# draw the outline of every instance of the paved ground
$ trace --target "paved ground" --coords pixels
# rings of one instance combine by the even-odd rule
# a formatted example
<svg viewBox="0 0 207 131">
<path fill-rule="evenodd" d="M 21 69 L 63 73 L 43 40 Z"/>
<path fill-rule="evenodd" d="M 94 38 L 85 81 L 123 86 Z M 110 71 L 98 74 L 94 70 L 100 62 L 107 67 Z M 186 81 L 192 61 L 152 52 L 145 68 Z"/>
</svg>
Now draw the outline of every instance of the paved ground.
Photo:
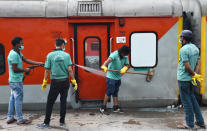
<svg viewBox="0 0 207 131">
<path fill-rule="evenodd" d="M 54 110 L 51 121 L 51 128 L 43 130 L 46 131 L 48 130 L 53 131 L 81 131 L 131 131 L 144 130 L 148 131 L 161 130 L 165 131 L 168 130 L 178 130 L 176 128 L 177 124 L 184 122 L 184 116 L 183 109 L 172 108 L 140 108 L 138 109 L 125 109 L 125 113 L 122 114 L 118 113 L 110 113 L 110 115 L 106 115 L 100 114 L 98 110 L 67 110 L 66 121 L 67 127 L 63 128 L 59 126 L 59 113 Z M 39 111 L 33 112 L 24 111 L 24 117 L 32 120 L 32 124 L 24 126 L 20 126 L 15 124 L 6 125 L 6 112 L 0 112 L 0 130 L 3 131 L 41 131 L 44 129 L 39 129 L 35 125 L 42 123 L 44 119 L 44 113 Z M 207 108 L 202 108 L 202 112 L 206 121 L 207 121 Z M 203 130 L 196 127 L 194 130 Z"/>
</svg>

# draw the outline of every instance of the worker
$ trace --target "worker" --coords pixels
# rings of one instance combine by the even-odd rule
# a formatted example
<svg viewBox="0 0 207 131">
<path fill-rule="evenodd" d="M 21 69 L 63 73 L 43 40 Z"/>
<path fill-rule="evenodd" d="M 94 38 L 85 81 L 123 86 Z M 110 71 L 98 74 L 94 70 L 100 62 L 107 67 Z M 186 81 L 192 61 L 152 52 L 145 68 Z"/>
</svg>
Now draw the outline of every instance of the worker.
<svg viewBox="0 0 207 131">
<path fill-rule="evenodd" d="M 195 81 L 191 81 L 196 79 L 201 81 L 201 75 L 197 74 L 199 72 L 200 64 L 199 49 L 192 43 L 191 43 L 193 36 L 192 32 L 189 30 L 183 30 L 180 36 L 180 42 L 182 46 L 179 52 L 179 61 L 177 75 L 179 90 L 181 101 L 184 107 L 185 116 L 185 120 L 186 122 L 176 127 L 184 129 L 189 129 L 194 127 L 194 115 L 195 113 L 196 120 L 195 124 L 203 128 L 205 128 L 204 120 L 200 110 L 200 108 L 194 94 L 194 90 L 195 86 L 192 85 L 195 84 Z"/>
<path fill-rule="evenodd" d="M 67 43 L 66 40 L 65 40 L 61 38 L 57 38 L 55 43 L 56 49 L 52 52 L 48 54 L 46 59 L 45 66 L 45 70 L 42 88 L 43 92 L 46 88 L 48 79 L 49 71 L 50 73 L 51 83 L 49 92 L 47 100 L 46 111 L 45 120 L 44 118 L 44 123 L 36 125 L 38 126 L 36 127 L 42 128 L 46 128 L 50 127 L 50 120 L 53 107 L 54 103 L 56 100 L 58 95 L 60 94 L 60 118 L 59 122 L 60 126 L 66 126 L 65 123 L 66 107 L 66 103 L 68 94 L 69 84 L 69 76 L 71 77 L 71 81 L 74 86 L 74 90 L 77 90 L 77 82 L 76 82 L 72 68 L 72 64 L 70 56 L 68 53 L 64 52 L 66 43 Z"/>
<path fill-rule="evenodd" d="M 11 42 L 13 47 L 8 56 L 9 76 L 9 83 L 11 91 L 11 95 L 10 97 L 8 111 L 7 124 L 9 124 L 13 123 L 17 121 L 17 123 L 18 125 L 27 124 L 31 123 L 31 120 L 23 119 L 22 111 L 23 93 L 24 95 L 23 86 L 23 73 L 29 74 L 30 70 L 29 68 L 23 68 L 22 61 L 28 64 L 37 65 L 42 65 L 45 63 L 33 61 L 29 59 L 26 58 L 21 52 L 24 48 L 23 40 L 22 37 L 14 37 Z M 14 110 L 15 108 L 17 119 L 17 120 L 14 117 Z"/>
<path fill-rule="evenodd" d="M 121 84 L 121 74 L 125 74 L 129 67 L 129 63 L 128 56 L 130 52 L 130 48 L 128 46 L 124 45 L 116 51 L 110 54 L 109 58 L 107 59 L 101 67 L 104 71 L 105 72 L 107 72 L 106 80 L 107 84 L 107 90 L 104 98 L 104 102 L 101 108 L 100 107 L 100 112 L 104 113 L 107 110 L 106 105 L 111 95 L 112 95 L 114 104 L 113 107 L 113 111 L 116 112 L 123 112 L 118 104 L 118 96 L 119 88 Z M 107 71 L 109 70 L 107 69 L 117 70 L 121 71 L 119 72 Z"/>
</svg>

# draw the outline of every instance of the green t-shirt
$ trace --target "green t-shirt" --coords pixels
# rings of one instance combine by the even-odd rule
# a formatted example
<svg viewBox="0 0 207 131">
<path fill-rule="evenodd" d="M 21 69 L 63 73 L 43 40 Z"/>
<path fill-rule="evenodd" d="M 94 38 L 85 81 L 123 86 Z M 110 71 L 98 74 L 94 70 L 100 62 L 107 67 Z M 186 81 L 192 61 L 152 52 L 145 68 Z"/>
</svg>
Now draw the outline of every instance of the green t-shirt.
<svg viewBox="0 0 207 131">
<path fill-rule="evenodd" d="M 65 52 L 61 49 L 57 49 L 47 55 L 47 58 L 45 64 L 45 68 L 51 70 L 50 77 L 52 79 L 62 79 L 67 78 L 69 77 L 68 66 L 71 66 L 72 64 L 71 59 L 69 54 Z"/>
<path fill-rule="evenodd" d="M 189 43 L 185 45 L 180 49 L 179 54 L 179 61 L 177 75 L 177 79 L 181 81 L 190 81 L 192 80 L 192 76 L 191 75 L 187 70 L 184 65 L 184 62 L 189 62 L 191 69 L 194 70 L 198 60 L 200 59 L 199 53 L 199 49 L 193 44 L 191 43 Z"/>
<path fill-rule="evenodd" d="M 22 62 L 22 58 L 23 56 L 21 52 L 20 53 L 20 54 L 16 52 L 16 51 L 12 49 L 9 54 L 7 60 L 8 58 L 9 73 L 9 82 L 22 82 L 23 80 L 23 72 L 21 72 L 15 73 L 12 68 L 12 64 L 17 64 L 17 68 L 18 68 L 22 69 L 23 67 Z"/>
<path fill-rule="evenodd" d="M 129 65 L 128 56 L 124 56 L 121 60 L 118 52 L 119 51 L 117 51 L 113 52 L 112 54 L 110 54 L 109 58 L 113 59 L 112 60 L 112 61 L 110 64 L 109 62 L 108 69 L 116 70 L 120 70 L 122 69 L 124 65 Z M 121 78 L 121 73 L 119 72 L 107 71 L 107 78 L 113 79 L 116 80 L 120 80 Z"/>
</svg>

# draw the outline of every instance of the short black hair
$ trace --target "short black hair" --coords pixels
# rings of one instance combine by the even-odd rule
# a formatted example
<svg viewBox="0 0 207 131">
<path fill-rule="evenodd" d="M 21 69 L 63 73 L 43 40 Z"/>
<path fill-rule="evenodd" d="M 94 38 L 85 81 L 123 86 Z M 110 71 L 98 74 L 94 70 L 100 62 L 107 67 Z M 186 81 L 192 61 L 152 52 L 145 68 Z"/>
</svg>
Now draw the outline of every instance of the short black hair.
<svg viewBox="0 0 207 131">
<path fill-rule="evenodd" d="M 186 43 L 192 42 L 192 38 L 186 37 L 182 37 L 188 42 Z"/>
<path fill-rule="evenodd" d="M 56 39 L 56 46 L 61 46 L 62 44 L 66 44 L 65 43 L 64 39 L 63 39 L 59 37 L 59 38 Z"/>
<path fill-rule="evenodd" d="M 124 45 L 122 47 L 118 49 L 119 54 L 121 54 L 128 55 L 130 52 L 130 48 L 128 46 Z"/>
<path fill-rule="evenodd" d="M 17 46 L 15 45 L 20 44 L 20 42 L 22 39 L 22 37 L 14 37 L 11 42 L 13 46 Z"/>
</svg>

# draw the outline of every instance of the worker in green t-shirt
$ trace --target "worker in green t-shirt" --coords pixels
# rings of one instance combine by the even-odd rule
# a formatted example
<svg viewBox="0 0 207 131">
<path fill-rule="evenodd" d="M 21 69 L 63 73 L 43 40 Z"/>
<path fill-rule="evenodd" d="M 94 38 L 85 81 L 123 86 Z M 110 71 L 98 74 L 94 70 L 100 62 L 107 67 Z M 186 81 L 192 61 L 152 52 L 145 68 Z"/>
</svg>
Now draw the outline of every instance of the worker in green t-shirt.
<svg viewBox="0 0 207 131">
<path fill-rule="evenodd" d="M 61 38 L 57 38 L 55 43 L 56 49 L 52 52 L 48 54 L 46 59 L 45 66 L 45 73 L 43 82 L 42 87 L 43 92 L 46 89 L 49 72 L 50 72 L 50 76 L 51 80 L 50 90 L 48 96 L 46 108 L 46 113 L 44 123 L 36 125 L 40 128 L 45 128 L 49 127 L 51 114 L 52 112 L 53 105 L 56 100 L 57 97 L 60 93 L 60 122 L 60 126 L 65 126 L 66 105 L 69 86 L 69 76 L 71 77 L 71 81 L 74 86 L 74 90 L 77 90 L 77 85 L 72 68 L 72 64 L 70 56 L 68 53 L 64 52 L 66 43 L 67 43 L 66 40 L 65 40 Z"/>
<path fill-rule="evenodd" d="M 19 125 L 27 124 L 31 123 L 31 120 L 23 119 L 22 110 L 23 94 L 24 96 L 23 85 L 23 73 L 29 74 L 30 70 L 29 68 L 23 68 L 23 64 L 22 63 L 24 62 L 28 64 L 35 65 L 41 65 L 45 64 L 41 62 L 37 62 L 26 58 L 21 52 L 24 48 L 23 40 L 22 37 L 14 37 L 11 42 L 13 47 L 9 53 L 8 58 L 9 79 L 9 83 L 11 91 L 11 94 L 9 102 L 8 115 L 7 120 L 7 124 L 9 124 L 13 123 L 17 121 L 18 126 Z M 16 111 L 17 120 L 14 118 L 14 114 Z"/>
<path fill-rule="evenodd" d="M 114 112 L 122 112 L 121 108 L 118 105 L 118 94 L 119 88 L 121 84 L 121 74 L 125 74 L 129 67 L 129 63 L 128 56 L 130 52 L 130 48 L 128 46 L 124 45 L 116 51 L 110 54 L 109 58 L 107 59 L 101 67 L 104 71 L 105 72 L 107 72 L 106 80 L 107 84 L 107 91 L 105 96 L 103 105 L 100 110 L 103 114 L 106 110 L 106 106 L 107 102 L 109 99 L 112 94 L 114 104 L 113 108 Z M 115 70 L 119 70 L 120 72 L 109 71 L 108 69 Z"/>
<path fill-rule="evenodd" d="M 191 43 L 192 41 L 193 35 L 191 31 L 189 30 L 183 30 L 180 36 L 180 42 L 182 46 L 179 52 L 179 60 L 177 73 L 177 77 L 179 89 L 179 93 L 180 95 L 181 101 L 184 107 L 185 117 L 185 121 L 187 121 L 183 124 L 178 125 L 177 127 L 183 129 L 188 129 L 193 128 L 195 124 L 205 129 L 205 125 L 203 117 L 201 113 L 200 108 L 194 94 L 195 84 L 196 80 L 200 81 L 201 79 L 201 75 L 197 74 L 199 71 L 200 65 L 200 61 L 199 50 L 195 45 Z M 194 124 L 194 114 L 196 118 L 196 122 Z"/>
</svg>

